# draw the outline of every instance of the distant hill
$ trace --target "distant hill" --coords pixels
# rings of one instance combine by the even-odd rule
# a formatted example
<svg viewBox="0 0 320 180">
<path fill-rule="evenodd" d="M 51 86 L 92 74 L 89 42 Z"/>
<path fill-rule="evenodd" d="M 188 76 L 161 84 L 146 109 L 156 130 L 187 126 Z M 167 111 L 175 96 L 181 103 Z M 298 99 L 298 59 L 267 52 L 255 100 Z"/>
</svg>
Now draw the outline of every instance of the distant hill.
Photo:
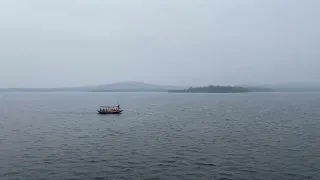
<svg viewBox="0 0 320 180">
<path fill-rule="evenodd" d="M 96 86 L 91 90 L 94 92 L 165 92 L 169 90 L 170 89 L 181 89 L 186 87 L 174 86 L 160 85 L 156 85 L 140 82 L 123 82 L 121 83 L 117 83 L 101 85 Z"/>
<path fill-rule="evenodd" d="M 174 86 L 158 85 L 149 84 L 142 82 L 120 82 L 122 83 L 105 84 L 93 86 L 72 87 L 54 88 L 8 88 L 0 89 L 0 91 L 5 92 L 166 92 L 170 89 L 182 89 L 187 87 Z"/>
</svg>

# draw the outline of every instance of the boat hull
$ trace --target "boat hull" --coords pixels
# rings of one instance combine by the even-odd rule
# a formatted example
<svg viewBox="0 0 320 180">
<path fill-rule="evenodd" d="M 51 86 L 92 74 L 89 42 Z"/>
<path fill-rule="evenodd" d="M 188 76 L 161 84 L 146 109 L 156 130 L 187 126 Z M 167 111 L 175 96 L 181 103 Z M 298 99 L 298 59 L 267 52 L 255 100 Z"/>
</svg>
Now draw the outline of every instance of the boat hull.
<svg viewBox="0 0 320 180">
<path fill-rule="evenodd" d="M 123 110 L 117 111 L 103 111 L 97 110 L 99 114 L 121 114 Z"/>
</svg>

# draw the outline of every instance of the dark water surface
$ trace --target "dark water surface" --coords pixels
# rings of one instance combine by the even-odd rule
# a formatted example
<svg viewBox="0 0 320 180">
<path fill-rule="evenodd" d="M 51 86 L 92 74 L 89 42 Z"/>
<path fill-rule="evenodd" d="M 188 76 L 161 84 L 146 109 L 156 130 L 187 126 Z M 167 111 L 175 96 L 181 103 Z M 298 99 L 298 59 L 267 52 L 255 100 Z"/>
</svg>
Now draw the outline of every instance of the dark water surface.
<svg viewBox="0 0 320 180">
<path fill-rule="evenodd" d="M 52 180 L 75 179 L 173 179 L 188 179 L 192 180 L 209 179 L 260 179 L 267 180 L 286 179 L 291 180 L 320 179 L 320 94 L 314 93 L 288 93 L 216 94 L 178 94 L 156 93 L 0 93 L 0 180 L 14 179 L 29 180 L 48 179 Z M 101 105 L 116 105 L 118 98 L 124 111 L 123 115 L 97 115 L 96 110 Z"/>
</svg>

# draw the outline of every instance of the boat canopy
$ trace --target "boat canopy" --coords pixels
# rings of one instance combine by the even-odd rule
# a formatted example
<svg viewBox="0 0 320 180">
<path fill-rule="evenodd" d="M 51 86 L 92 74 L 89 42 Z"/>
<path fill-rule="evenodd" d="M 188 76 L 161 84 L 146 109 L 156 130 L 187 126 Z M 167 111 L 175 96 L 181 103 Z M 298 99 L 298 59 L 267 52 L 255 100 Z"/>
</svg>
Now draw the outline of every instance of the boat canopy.
<svg viewBox="0 0 320 180">
<path fill-rule="evenodd" d="M 116 106 L 100 106 L 100 108 L 114 108 L 118 107 L 118 105 Z"/>
</svg>

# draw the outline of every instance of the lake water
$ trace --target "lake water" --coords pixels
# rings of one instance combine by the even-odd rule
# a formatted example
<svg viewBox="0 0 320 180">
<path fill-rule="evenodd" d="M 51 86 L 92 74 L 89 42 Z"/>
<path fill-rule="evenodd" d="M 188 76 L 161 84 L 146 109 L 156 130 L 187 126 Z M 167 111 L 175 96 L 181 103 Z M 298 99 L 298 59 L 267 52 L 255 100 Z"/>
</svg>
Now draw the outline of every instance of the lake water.
<svg viewBox="0 0 320 180">
<path fill-rule="evenodd" d="M 124 179 L 132 180 L 149 179 L 182 180 L 221 179 L 227 180 L 240 179 L 255 179 L 270 180 L 286 179 L 291 180 L 320 179 L 320 93 L 259 93 L 237 94 L 179 94 L 157 93 L 0 93 L 0 180 L 14 179 L 29 180 L 46 179 L 50 180 L 77 179 Z M 125 112 L 121 115 L 100 115 L 95 112 L 101 105 L 116 105 L 118 99 Z"/>
</svg>

